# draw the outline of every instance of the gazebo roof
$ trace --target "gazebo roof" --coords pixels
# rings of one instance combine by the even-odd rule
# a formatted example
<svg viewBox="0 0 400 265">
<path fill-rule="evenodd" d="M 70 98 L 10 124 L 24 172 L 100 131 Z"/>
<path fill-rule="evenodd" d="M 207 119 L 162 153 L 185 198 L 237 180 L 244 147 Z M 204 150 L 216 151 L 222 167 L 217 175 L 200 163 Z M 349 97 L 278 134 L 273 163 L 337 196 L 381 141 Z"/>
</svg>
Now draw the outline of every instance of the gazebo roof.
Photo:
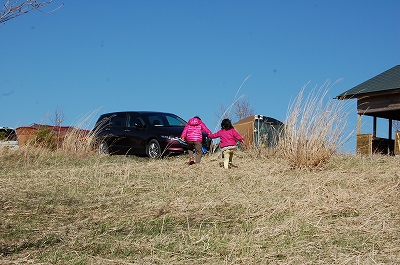
<svg viewBox="0 0 400 265">
<path fill-rule="evenodd" d="M 360 98 L 368 94 L 386 91 L 400 89 L 400 65 L 397 65 L 360 84 L 356 86 L 337 96 L 336 98 L 339 99 Z"/>
</svg>

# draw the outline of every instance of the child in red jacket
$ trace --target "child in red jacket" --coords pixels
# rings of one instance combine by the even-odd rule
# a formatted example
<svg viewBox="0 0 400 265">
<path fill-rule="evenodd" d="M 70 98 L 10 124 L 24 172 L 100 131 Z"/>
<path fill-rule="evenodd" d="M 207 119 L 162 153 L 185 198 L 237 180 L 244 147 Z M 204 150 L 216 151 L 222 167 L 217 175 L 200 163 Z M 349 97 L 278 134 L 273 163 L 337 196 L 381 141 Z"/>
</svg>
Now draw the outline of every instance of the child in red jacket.
<svg viewBox="0 0 400 265">
<path fill-rule="evenodd" d="M 220 138 L 220 146 L 222 153 L 223 151 L 224 163 L 224 168 L 228 169 L 232 164 L 232 160 L 234 152 L 234 151 L 237 147 L 236 145 L 236 141 L 240 141 L 244 146 L 244 139 L 234 128 L 229 119 L 224 119 L 221 123 L 221 130 L 213 134 L 209 134 L 208 137 L 213 138 Z"/>
<path fill-rule="evenodd" d="M 198 116 L 195 116 L 188 121 L 181 135 L 181 138 L 184 142 L 186 139 L 187 143 L 188 151 L 190 159 L 189 161 L 189 165 L 200 163 L 202 155 L 202 133 L 203 131 L 208 134 L 211 134 L 211 132 Z M 194 161 L 193 154 L 195 149 L 195 159 Z"/>
</svg>

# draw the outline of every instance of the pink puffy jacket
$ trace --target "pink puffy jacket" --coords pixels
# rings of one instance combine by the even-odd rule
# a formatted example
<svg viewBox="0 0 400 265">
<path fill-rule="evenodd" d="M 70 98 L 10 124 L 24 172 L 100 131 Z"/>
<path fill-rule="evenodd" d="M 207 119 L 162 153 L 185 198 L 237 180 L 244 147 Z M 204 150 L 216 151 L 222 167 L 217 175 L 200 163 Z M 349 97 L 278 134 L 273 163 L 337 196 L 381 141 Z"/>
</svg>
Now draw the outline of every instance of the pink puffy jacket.
<svg viewBox="0 0 400 265">
<path fill-rule="evenodd" d="M 244 140 L 244 138 L 233 128 L 228 130 L 222 129 L 217 132 L 213 134 L 210 134 L 209 137 L 213 139 L 214 138 L 220 138 L 220 147 L 222 148 L 228 146 L 236 146 L 236 140 L 243 142 Z"/>
<path fill-rule="evenodd" d="M 211 132 L 207 127 L 202 121 L 202 120 L 196 117 L 189 119 L 181 135 L 181 138 L 186 140 L 190 142 L 202 142 L 202 131 L 203 131 L 208 134 L 211 134 Z"/>
</svg>

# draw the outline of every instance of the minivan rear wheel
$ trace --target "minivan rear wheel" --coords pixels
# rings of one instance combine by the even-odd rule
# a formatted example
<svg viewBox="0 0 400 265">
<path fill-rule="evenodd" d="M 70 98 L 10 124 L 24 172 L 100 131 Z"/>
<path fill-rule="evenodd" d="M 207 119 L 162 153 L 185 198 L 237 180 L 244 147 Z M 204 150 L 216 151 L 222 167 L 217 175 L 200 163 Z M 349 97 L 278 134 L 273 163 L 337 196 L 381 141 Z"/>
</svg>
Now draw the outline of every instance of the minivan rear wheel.
<svg viewBox="0 0 400 265">
<path fill-rule="evenodd" d="M 98 148 L 98 150 L 99 154 L 106 155 L 110 154 L 109 153 L 109 147 L 107 143 L 105 142 L 101 142 Z"/>
<path fill-rule="evenodd" d="M 146 152 L 149 158 L 153 159 L 158 158 L 161 156 L 161 149 L 159 144 L 157 140 L 153 139 L 148 144 L 146 148 Z"/>
</svg>

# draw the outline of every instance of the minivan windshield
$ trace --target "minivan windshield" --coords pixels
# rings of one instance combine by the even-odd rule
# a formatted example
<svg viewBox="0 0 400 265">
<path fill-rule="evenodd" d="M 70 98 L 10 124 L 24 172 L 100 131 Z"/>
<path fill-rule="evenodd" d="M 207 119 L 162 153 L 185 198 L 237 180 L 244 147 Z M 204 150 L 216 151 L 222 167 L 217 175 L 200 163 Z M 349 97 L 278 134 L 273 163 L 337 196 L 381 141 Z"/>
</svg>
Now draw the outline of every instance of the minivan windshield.
<svg viewBox="0 0 400 265">
<path fill-rule="evenodd" d="M 154 115 L 149 115 L 148 118 L 151 125 L 156 126 L 166 126 L 177 127 L 181 127 L 185 126 L 186 122 L 181 118 L 175 115 L 169 114 L 156 114 Z"/>
</svg>

